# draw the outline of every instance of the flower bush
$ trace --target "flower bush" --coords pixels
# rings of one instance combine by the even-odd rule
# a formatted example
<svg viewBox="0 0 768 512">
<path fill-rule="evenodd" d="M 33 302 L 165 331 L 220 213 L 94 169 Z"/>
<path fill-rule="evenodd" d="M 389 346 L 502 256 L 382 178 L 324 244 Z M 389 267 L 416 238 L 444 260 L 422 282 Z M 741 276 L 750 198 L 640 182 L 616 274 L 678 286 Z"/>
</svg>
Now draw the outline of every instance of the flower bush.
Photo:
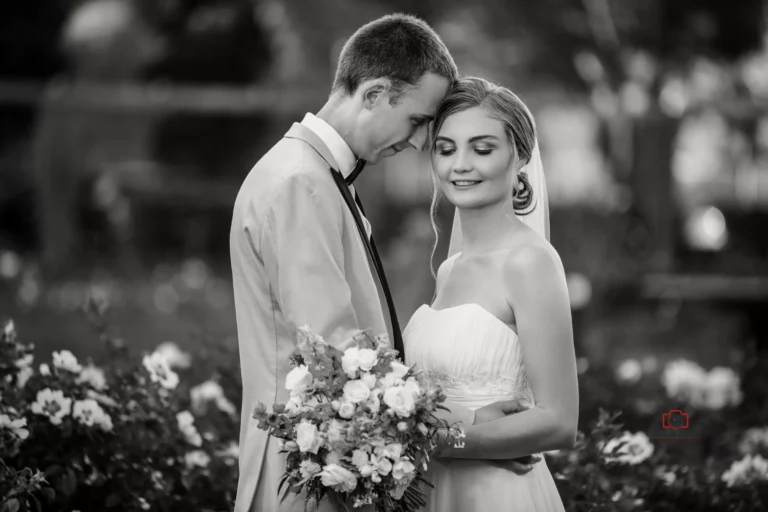
<svg viewBox="0 0 768 512">
<path fill-rule="evenodd" d="M 69 351 L 53 352 L 51 360 L 34 367 L 32 347 L 17 340 L 12 321 L 3 326 L 0 348 L 0 511 L 35 510 L 57 511 L 232 510 L 237 480 L 239 413 L 218 382 L 212 379 L 191 387 L 177 374 L 179 360 L 169 356 L 166 348 L 140 358 L 131 356 L 120 341 L 102 331 L 110 356 L 110 363 L 100 368 L 91 363 L 83 364 Z"/>
<path fill-rule="evenodd" d="M 58 512 L 175 510 L 232 511 L 237 481 L 240 386 L 237 355 L 228 351 L 188 354 L 169 342 L 149 354 L 132 354 L 104 323 L 99 307 L 89 308 L 108 357 L 101 365 L 79 360 L 67 350 L 56 351 L 46 361 L 34 361 L 32 346 L 19 340 L 11 322 L 0 323 L 0 512 L 39 510 Z M 615 368 L 589 368 L 580 364 L 580 431 L 575 449 L 544 454 L 567 511 L 768 511 L 768 360 L 755 360 L 749 367 L 705 369 L 693 361 L 677 360 L 664 364 L 651 357 L 620 362 Z M 291 386 L 297 390 L 308 383 L 307 376 L 298 371 L 291 376 Z M 304 460 L 299 473 L 314 474 L 319 468 Z M 346 364 L 368 365 L 364 356 Z"/>
</svg>

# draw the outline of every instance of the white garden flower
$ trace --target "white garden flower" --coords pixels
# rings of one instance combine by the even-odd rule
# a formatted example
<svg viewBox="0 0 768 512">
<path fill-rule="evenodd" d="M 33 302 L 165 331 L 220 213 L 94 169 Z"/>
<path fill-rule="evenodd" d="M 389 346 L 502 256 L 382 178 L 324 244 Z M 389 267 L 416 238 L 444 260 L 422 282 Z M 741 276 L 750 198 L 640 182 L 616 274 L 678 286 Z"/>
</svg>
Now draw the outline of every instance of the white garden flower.
<svg viewBox="0 0 768 512">
<path fill-rule="evenodd" d="M 722 480 L 730 487 L 749 484 L 756 481 L 768 480 L 768 461 L 759 455 L 747 455 L 740 460 L 734 462 L 726 472 L 722 476 Z"/>
<path fill-rule="evenodd" d="M 392 371 L 388 373 L 399 379 L 403 379 L 407 375 L 411 368 L 403 364 L 395 361 L 391 363 Z"/>
<path fill-rule="evenodd" d="M 370 389 L 362 380 L 348 380 L 343 387 L 344 398 L 348 401 L 356 404 L 367 400 L 371 393 Z"/>
<path fill-rule="evenodd" d="M 398 416 L 403 417 L 408 417 L 415 411 L 415 400 L 412 392 L 404 387 L 391 387 L 384 392 L 383 399 L 384 403 L 397 413 Z"/>
<path fill-rule="evenodd" d="M 661 377 L 662 383 L 666 390 L 667 394 L 670 398 L 687 401 L 700 401 L 703 394 L 707 378 L 707 373 L 702 367 L 695 363 L 684 359 L 678 359 L 667 364 Z"/>
<path fill-rule="evenodd" d="M 616 377 L 619 382 L 629 384 L 635 384 L 640 380 L 643 374 L 642 364 L 635 359 L 626 359 L 616 368 Z"/>
<path fill-rule="evenodd" d="M 394 479 L 399 480 L 411 474 L 415 471 L 416 467 L 409 459 L 402 458 L 393 464 L 392 475 Z"/>
<path fill-rule="evenodd" d="M 40 375 L 45 376 L 50 376 L 51 374 L 48 364 L 44 363 L 41 363 L 39 367 L 39 371 Z"/>
<path fill-rule="evenodd" d="M 195 450 L 185 454 L 185 463 L 188 468 L 192 468 L 197 467 L 204 468 L 208 466 L 210 462 L 210 458 L 207 453 L 201 450 Z"/>
<path fill-rule="evenodd" d="M 719 410 L 727 406 L 735 406 L 740 404 L 743 398 L 741 390 L 741 386 L 740 377 L 732 369 L 724 367 L 714 367 L 707 375 L 704 387 L 703 397 L 700 403 L 694 403 L 693 406 L 700 406 L 712 410 Z"/>
<path fill-rule="evenodd" d="M 143 357 L 142 364 L 149 373 L 150 377 L 153 382 L 159 382 L 162 387 L 166 389 L 174 389 L 178 386 L 179 378 L 177 374 L 171 370 L 165 358 L 162 354 L 155 353 Z"/>
<path fill-rule="evenodd" d="M 360 350 L 358 347 L 354 346 L 346 349 L 342 357 L 342 367 L 343 371 L 347 374 L 349 378 L 356 378 L 359 367 L 358 357 Z"/>
<path fill-rule="evenodd" d="M 744 455 L 753 454 L 757 454 L 759 450 L 764 450 L 768 449 L 768 427 L 754 427 L 745 431 L 739 445 L 739 451 Z"/>
<path fill-rule="evenodd" d="M 34 374 L 34 370 L 32 369 L 32 365 L 34 361 L 34 357 L 31 353 L 17 360 L 14 364 L 19 370 L 17 377 L 17 386 L 19 389 L 23 388 L 28 381 L 32 376 Z"/>
<path fill-rule="evenodd" d="M 10 319 L 5 325 L 3 331 L 4 337 L 8 338 L 11 342 L 14 339 L 16 334 L 14 322 Z"/>
<path fill-rule="evenodd" d="M 217 452 L 217 455 L 225 459 L 228 459 L 236 461 L 239 459 L 240 453 L 239 446 L 237 442 L 231 441 L 225 448 Z"/>
<path fill-rule="evenodd" d="M 421 389 L 416 378 L 410 377 L 404 382 L 404 388 L 412 393 L 414 399 L 418 399 L 421 394 Z"/>
<path fill-rule="evenodd" d="M 357 363 L 360 370 L 368 372 L 375 366 L 378 361 L 378 357 L 376 351 L 371 349 L 360 349 L 357 354 Z"/>
<path fill-rule="evenodd" d="M 21 440 L 26 440 L 29 435 L 29 431 L 25 427 L 27 426 L 27 422 L 26 418 L 12 419 L 6 414 L 0 414 L 0 429 L 9 429 L 15 436 Z"/>
<path fill-rule="evenodd" d="M 230 415 L 236 415 L 236 407 L 225 397 L 223 389 L 219 383 L 211 380 L 209 380 L 192 388 L 190 392 L 193 410 L 200 412 L 203 411 L 207 402 L 214 402 L 218 409 Z"/>
<path fill-rule="evenodd" d="M 104 372 L 101 368 L 97 367 L 92 364 L 90 364 L 83 368 L 77 380 L 78 383 L 84 383 L 89 385 L 94 389 L 100 391 L 106 389 L 106 377 Z"/>
<path fill-rule="evenodd" d="M 72 399 L 64 397 L 63 392 L 59 390 L 54 391 L 49 388 L 45 388 L 37 393 L 36 401 L 31 406 L 32 412 L 39 415 L 47 416 L 52 424 L 57 425 L 61 424 L 63 418 L 71 413 Z"/>
<path fill-rule="evenodd" d="M 313 476 L 321 473 L 322 467 L 314 461 L 308 460 L 303 460 L 300 465 L 300 473 L 303 479 L 314 477 Z"/>
<path fill-rule="evenodd" d="M 183 411 L 176 414 L 178 428 L 185 437 L 186 441 L 193 446 L 200 447 L 202 444 L 202 439 L 197 429 L 194 424 L 194 416 L 188 411 Z"/>
<path fill-rule="evenodd" d="M 732 369 L 724 367 L 716 367 L 708 372 L 695 363 L 682 359 L 670 362 L 666 367 L 662 376 L 662 382 L 666 389 L 669 397 L 687 402 L 695 407 L 712 410 L 719 410 L 727 406 L 734 406 L 740 404 L 743 397 L 741 389 L 740 377 Z"/>
<path fill-rule="evenodd" d="M 181 350 L 177 344 L 171 341 L 165 341 L 156 347 L 154 352 L 164 358 L 168 364 L 169 368 L 188 369 L 191 365 L 191 356 L 187 353 Z"/>
<path fill-rule="evenodd" d="M 90 398 L 80 401 L 76 401 L 73 408 L 72 416 L 82 424 L 90 427 L 95 425 L 107 432 L 112 431 L 113 427 L 112 421 L 110 417 L 100 406 L 96 400 Z"/>
<path fill-rule="evenodd" d="M 370 459 L 369 454 L 362 450 L 357 449 L 352 452 L 352 462 L 359 471 L 368 464 Z"/>
<path fill-rule="evenodd" d="M 361 381 L 370 389 L 374 389 L 376 386 L 377 380 L 376 376 L 370 373 L 366 372 L 360 378 Z"/>
<path fill-rule="evenodd" d="M 327 487 L 332 487 L 341 492 L 351 492 L 357 487 L 357 480 L 355 476 L 352 472 L 337 464 L 329 464 L 324 467 L 320 473 L 322 484 Z"/>
<path fill-rule="evenodd" d="M 73 353 L 67 350 L 63 350 L 58 352 L 53 352 L 53 364 L 55 368 L 71 372 L 77 374 L 81 373 L 82 367 Z"/>
<path fill-rule="evenodd" d="M 300 365 L 290 371 L 286 376 L 285 386 L 287 390 L 289 390 L 292 395 L 300 394 L 305 392 L 313 385 L 313 377 L 306 365 Z"/>
<path fill-rule="evenodd" d="M 296 427 L 296 441 L 301 452 L 307 453 L 307 452 L 316 454 L 322 445 L 323 441 L 318 432 L 317 426 L 305 420 Z"/>
<path fill-rule="evenodd" d="M 405 382 L 393 372 L 389 372 L 384 377 L 379 380 L 379 386 L 381 390 L 385 391 L 393 387 L 402 386 Z"/>
<path fill-rule="evenodd" d="M 654 453 L 654 447 L 647 435 L 642 432 L 633 433 L 625 432 L 617 438 L 609 440 L 602 449 L 607 461 L 633 465 L 641 463 L 648 459 Z"/>
<path fill-rule="evenodd" d="M 349 419 L 352 418 L 356 410 L 355 404 L 346 400 L 344 400 L 341 404 L 338 412 L 339 416 L 345 419 Z"/>
</svg>

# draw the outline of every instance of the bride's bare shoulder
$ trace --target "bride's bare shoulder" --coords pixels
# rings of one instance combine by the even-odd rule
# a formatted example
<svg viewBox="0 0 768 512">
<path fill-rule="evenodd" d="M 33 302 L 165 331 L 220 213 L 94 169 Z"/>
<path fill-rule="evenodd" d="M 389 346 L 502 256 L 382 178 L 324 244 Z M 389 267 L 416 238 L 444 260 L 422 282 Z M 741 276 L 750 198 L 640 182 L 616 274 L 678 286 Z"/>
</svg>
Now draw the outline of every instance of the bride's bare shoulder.
<svg viewBox="0 0 768 512">
<path fill-rule="evenodd" d="M 555 248 L 546 240 L 538 236 L 531 236 L 522 244 L 507 252 L 504 264 L 504 271 L 505 277 L 512 279 L 518 283 L 522 280 L 527 281 L 531 279 L 548 281 L 553 278 L 557 280 L 564 276 L 564 268 L 560 257 Z"/>
</svg>

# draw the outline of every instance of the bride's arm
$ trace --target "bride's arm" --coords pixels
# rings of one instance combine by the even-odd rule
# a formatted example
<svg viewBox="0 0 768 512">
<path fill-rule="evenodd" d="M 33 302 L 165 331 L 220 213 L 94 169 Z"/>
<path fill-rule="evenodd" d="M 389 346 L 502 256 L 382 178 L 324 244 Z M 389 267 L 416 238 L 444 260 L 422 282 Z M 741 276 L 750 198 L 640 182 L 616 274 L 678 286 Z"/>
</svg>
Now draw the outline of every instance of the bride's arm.
<svg viewBox="0 0 768 512">
<path fill-rule="evenodd" d="M 508 459 L 539 452 L 572 447 L 575 441 L 578 419 L 578 387 L 569 298 L 562 264 L 554 250 L 547 247 L 530 247 L 510 258 L 506 265 L 505 276 L 509 303 L 515 314 L 525 368 L 536 402 L 535 407 L 491 422 L 465 428 L 465 448 L 442 446 L 435 456 L 445 458 Z"/>
</svg>

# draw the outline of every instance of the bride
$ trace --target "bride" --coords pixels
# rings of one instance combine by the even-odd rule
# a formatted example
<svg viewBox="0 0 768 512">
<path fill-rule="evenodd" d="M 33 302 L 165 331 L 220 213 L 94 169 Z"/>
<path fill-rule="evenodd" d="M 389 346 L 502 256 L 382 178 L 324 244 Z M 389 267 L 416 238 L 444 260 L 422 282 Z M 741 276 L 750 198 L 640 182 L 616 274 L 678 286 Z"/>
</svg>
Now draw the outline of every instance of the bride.
<svg viewBox="0 0 768 512">
<path fill-rule="evenodd" d="M 564 272 L 559 256 L 549 242 L 548 202 L 533 117 L 521 100 L 510 91 L 479 78 L 463 78 L 452 89 L 436 114 L 431 158 L 435 181 L 433 211 L 441 191 L 457 209 L 448 259 L 438 268 L 435 301 L 416 310 L 405 330 L 406 360 L 443 386 L 450 402 L 475 410 L 502 399 L 516 399 L 527 407 L 524 411 L 487 423 L 466 426 L 465 448 L 439 447 L 425 477 L 436 487 L 427 490 L 427 510 L 445 512 L 516 510 L 529 512 L 565 510 L 551 474 L 543 460 L 522 476 L 509 471 L 503 462 L 523 456 L 573 446 L 578 420 L 578 386 L 569 302 Z"/>
</svg>

